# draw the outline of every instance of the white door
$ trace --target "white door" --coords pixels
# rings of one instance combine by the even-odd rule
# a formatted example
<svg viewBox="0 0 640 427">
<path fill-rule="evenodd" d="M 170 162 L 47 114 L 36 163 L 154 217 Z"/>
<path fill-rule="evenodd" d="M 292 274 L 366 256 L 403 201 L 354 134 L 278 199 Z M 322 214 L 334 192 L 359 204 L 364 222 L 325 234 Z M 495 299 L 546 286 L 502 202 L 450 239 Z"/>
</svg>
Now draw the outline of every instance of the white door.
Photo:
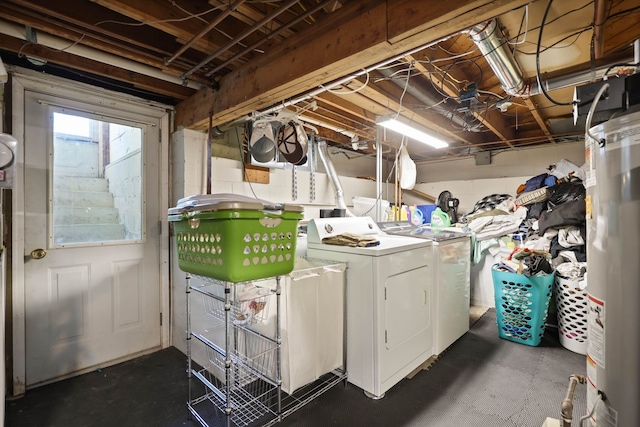
<svg viewBox="0 0 640 427">
<path fill-rule="evenodd" d="M 160 347 L 161 339 L 160 281 L 159 152 L 159 119 L 119 111 L 106 107 L 25 91 L 24 167 L 25 209 L 24 215 L 25 339 L 26 386 L 31 387 L 128 359 Z"/>
</svg>

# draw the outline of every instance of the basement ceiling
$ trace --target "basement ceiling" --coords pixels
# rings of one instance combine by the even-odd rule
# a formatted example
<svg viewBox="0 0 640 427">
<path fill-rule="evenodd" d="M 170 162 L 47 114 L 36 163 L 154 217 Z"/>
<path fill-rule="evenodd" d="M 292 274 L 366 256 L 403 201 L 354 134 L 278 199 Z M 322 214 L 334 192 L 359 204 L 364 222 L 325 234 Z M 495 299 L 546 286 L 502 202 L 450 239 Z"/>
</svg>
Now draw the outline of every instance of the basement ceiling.
<svg viewBox="0 0 640 427">
<path fill-rule="evenodd" d="M 376 119 L 395 115 L 448 142 L 450 147 L 438 150 L 409 139 L 408 148 L 414 161 L 421 162 L 474 155 L 481 151 L 510 149 L 575 141 L 585 133 L 582 126 L 573 126 L 572 114 L 573 86 L 601 77 L 606 69 L 612 76 L 633 59 L 633 42 L 640 38 L 640 5 L 638 0 L 474 0 L 423 1 L 405 0 L 80 0 L 72 2 L 65 0 L 5 0 L 0 11 L 0 52 L 5 62 L 23 64 L 50 72 L 64 70 L 71 76 L 175 105 L 175 125 L 205 131 L 210 124 L 219 128 L 286 107 L 295 112 L 332 144 L 371 154 L 377 137 L 385 146 L 398 147 L 403 139 L 393 132 L 377 134 Z M 499 43 L 485 51 L 470 38 L 469 28 L 481 37 L 493 34 Z M 520 75 L 519 87 L 509 87 L 498 68 L 512 64 L 507 76 Z M 540 84 L 551 87 L 547 93 L 540 93 Z M 491 56 L 500 59 L 491 68 Z"/>
</svg>

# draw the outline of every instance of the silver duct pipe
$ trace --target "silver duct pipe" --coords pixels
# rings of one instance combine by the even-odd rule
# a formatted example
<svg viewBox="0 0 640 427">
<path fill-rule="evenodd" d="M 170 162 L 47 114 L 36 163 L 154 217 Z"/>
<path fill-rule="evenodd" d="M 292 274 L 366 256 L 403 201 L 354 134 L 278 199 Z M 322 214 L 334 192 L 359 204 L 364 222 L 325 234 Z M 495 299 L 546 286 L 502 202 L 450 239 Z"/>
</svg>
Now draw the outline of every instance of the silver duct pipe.
<svg viewBox="0 0 640 427">
<path fill-rule="evenodd" d="M 317 140 L 318 154 L 324 166 L 326 173 L 334 187 L 336 205 L 338 209 L 345 209 L 346 216 L 352 217 L 355 216 L 347 207 L 344 198 L 344 193 L 338 176 L 327 150 L 327 144 L 325 140 Z"/>
<path fill-rule="evenodd" d="M 508 95 L 520 97 L 536 95 L 542 93 L 542 89 L 536 81 L 530 81 L 524 77 L 523 73 L 518 64 L 496 19 L 492 19 L 462 32 L 468 34 L 484 56 L 499 80 L 502 87 Z M 580 71 L 541 82 L 546 92 L 552 91 L 593 81 L 603 78 L 605 73 L 613 64 L 607 64 L 591 70 Z"/>
<path fill-rule="evenodd" d="M 515 96 L 521 96 L 527 88 L 522 72 L 516 61 L 508 45 L 507 40 L 499 26 L 496 19 L 493 19 L 477 25 L 465 31 L 476 45 L 485 58 L 500 81 L 503 88 L 507 94 Z"/>
</svg>

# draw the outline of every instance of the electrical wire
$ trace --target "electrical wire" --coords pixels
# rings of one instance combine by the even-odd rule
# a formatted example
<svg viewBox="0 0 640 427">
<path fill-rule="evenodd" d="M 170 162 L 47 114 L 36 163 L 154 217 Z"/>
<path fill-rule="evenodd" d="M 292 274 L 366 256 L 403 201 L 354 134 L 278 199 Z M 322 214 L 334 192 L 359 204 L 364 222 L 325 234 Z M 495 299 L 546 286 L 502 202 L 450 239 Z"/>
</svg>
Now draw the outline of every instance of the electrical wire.
<svg viewBox="0 0 640 427">
<path fill-rule="evenodd" d="M 318 85 L 323 88 L 327 91 L 327 92 L 339 95 L 352 94 L 356 93 L 368 86 L 370 79 L 370 73 L 365 70 L 363 70 L 366 74 L 366 79 L 364 83 L 362 83 L 361 87 L 357 88 L 358 89 L 342 90 L 335 90 L 330 88 L 326 88 L 322 85 Z M 349 83 L 350 82 L 345 82 L 342 86 L 344 87 L 345 85 Z"/>
<path fill-rule="evenodd" d="M 605 72 L 604 75 L 605 78 L 608 77 L 608 76 L 610 72 L 613 68 L 622 67 L 636 67 L 640 66 L 640 63 L 634 63 L 636 64 L 630 63 L 617 63 L 619 64 L 614 64 L 609 67 Z"/>
<path fill-rule="evenodd" d="M 564 106 L 569 106 L 574 105 L 575 101 L 567 103 L 562 103 L 557 101 L 550 97 L 542 83 L 540 69 L 540 51 L 543 32 L 545 22 L 552 4 L 554 0 L 549 0 L 543 16 L 538 36 L 538 39 L 536 51 L 536 79 L 542 93 L 548 101 L 554 104 Z"/>
<path fill-rule="evenodd" d="M 521 44 L 526 42 L 527 32 L 528 34 L 529 12 L 529 6 L 528 3 L 525 7 L 525 12 L 521 21 L 519 30 L 518 31 L 518 35 L 516 38 L 516 42 L 512 42 L 506 41 L 510 44 L 514 46 Z M 525 29 L 523 39 L 522 41 L 518 41 L 519 36 L 521 33 L 521 31 L 523 23 L 525 23 Z"/>
<path fill-rule="evenodd" d="M 409 66 L 408 70 L 407 71 L 407 75 L 406 80 L 403 91 L 399 99 L 398 104 L 398 109 L 394 118 L 395 119 L 397 119 L 400 114 L 402 107 L 403 99 L 407 91 L 409 85 L 409 81 L 411 76 L 411 70 L 414 64 L 412 60 Z"/>
<path fill-rule="evenodd" d="M 546 46 L 540 50 L 540 53 L 544 53 L 546 51 L 550 49 L 563 49 L 571 46 L 576 43 L 579 39 L 580 35 L 587 31 L 594 29 L 594 25 L 588 25 L 582 29 L 570 34 L 550 45 Z M 567 45 L 560 46 L 556 46 L 559 44 L 574 36 L 577 38 Z M 525 55 L 535 55 L 535 52 L 525 52 L 521 50 L 517 50 L 518 53 Z"/>
<path fill-rule="evenodd" d="M 553 19 L 547 22 L 546 25 L 549 25 L 571 14 L 579 11 L 593 4 L 593 0 L 588 1 L 588 2 L 581 6 L 563 13 L 559 15 Z M 536 26 L 538 27 L 533 27 L 529 29 L 529 32 L 534 31 L 540 28 L 540 26 Z M 515 36 L 516 40 L 523 34 L 519 32 L 519 33 Z"/>
<path fill-rule="evenodd" d="M 238 132 L 238 127 L 235 127 L 236 137 L 237 135 L 238 146 L 243 175 L 248 184 L 251 191 L 253 195 L 256 200 L 258 198 L 253 188 L 252 183 L 249 179 L 247 170 L 246 170 L 244 158 L 245 158 L 245 154 L 243 148 L 246 140 L 247 151 L 249 148 L 248 146 L 249 142 L 247 134 L 249 123 L 245 123 L 245 131 L 242 138 L 240 136 Z M 246 153 L 250 156 L 248 152 Z"/>
<path fill-rule="evenodd" d="M 584 421 L 588 420 L 595 413 L 598 406 L 602 401 L 602 396 L 601 392 L 597 392 L 596 400 L 593 405 L 592 409 L 590 413 L 580 418 L 578 426 L 580 427 L 582 426 Z"/>
<path fill-rule="evenodd" d="M 636 11 L 640 11 L 640 6 L 636 6 L 638 7 L 635 7 L 618 12 L 617 12 L 612 15 L 608 16 L 607 20 L 614 19 L 626 14 L 635 13 Z"/>
</svg>

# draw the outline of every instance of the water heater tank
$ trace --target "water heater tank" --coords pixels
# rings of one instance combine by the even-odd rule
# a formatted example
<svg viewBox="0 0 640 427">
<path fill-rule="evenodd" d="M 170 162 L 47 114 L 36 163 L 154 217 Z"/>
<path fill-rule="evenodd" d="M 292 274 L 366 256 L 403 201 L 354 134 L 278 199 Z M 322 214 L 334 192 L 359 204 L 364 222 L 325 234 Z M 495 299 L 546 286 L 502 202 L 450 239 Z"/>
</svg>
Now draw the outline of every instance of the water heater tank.
<svg viewBox="0 0 640 427">
<path fill-rule="evenodd" d="M 596 406 L 591 421 L 591 426 L 640 426 L 640 184 L 640 111 L 635 109 L 592 128 L 591 132 L 597 139 L 586 138 L 586 159 L 588 168 L 586 181 L 588 282 L 587 405 L 589 412 Z"/>
</svg>

